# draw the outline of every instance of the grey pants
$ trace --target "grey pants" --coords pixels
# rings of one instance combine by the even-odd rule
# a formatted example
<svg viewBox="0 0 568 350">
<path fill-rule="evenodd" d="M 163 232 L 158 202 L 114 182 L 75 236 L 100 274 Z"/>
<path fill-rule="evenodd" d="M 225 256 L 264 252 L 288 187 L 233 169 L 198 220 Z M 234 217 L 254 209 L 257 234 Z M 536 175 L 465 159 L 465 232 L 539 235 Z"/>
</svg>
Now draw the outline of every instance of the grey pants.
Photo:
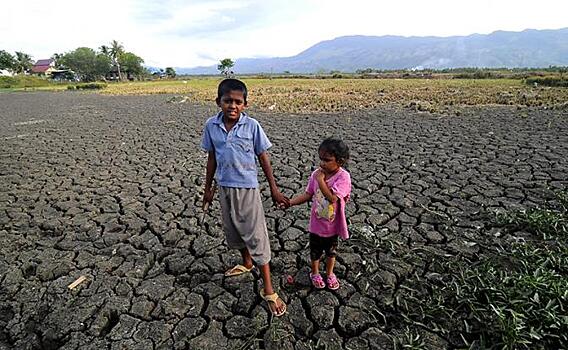
<svg viewBox="0 0 568 350">
<path fill-rule="evenodd" d="M 219 198 L 221 206 L 222 220 L 228 247 L 232 249 L 238 249 L 247 248 L 257 265 L 264 265 L 270 262 L 271 254 L 270 245 L 263 207 L 259 190 L 255 188 L 251 189 L 225 187 L 219 186 Z"/>
</svg>

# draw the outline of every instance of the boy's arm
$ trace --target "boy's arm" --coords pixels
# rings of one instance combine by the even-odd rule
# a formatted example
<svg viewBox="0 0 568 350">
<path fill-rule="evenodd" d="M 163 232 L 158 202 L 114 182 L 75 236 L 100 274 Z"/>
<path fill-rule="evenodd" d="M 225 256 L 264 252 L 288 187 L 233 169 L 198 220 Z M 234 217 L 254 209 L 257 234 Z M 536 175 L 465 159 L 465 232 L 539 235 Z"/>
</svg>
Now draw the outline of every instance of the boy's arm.
<svg viewBox="0 0 568 350">
<path fill-rule="evenodd" d="M 322 193 L 325 197 L 330 203 L 335 203 L 338 199 L 338 198 L 330 189 L 325 181 L 325 174 L 320 170 L 319 170 L 316 175 L 316 179 L 318 183 L 320 189 Z"/>
<path fill-rule="evenodd" d="M 290 200 L 290 206 L 292 206 L 302 204 L 306 202 L 312 198 L 312 196 L 310 193 L 304 192 L 304 193 L 294 197 L 291 199 Z"/>
<path fill-rule="evenodd" d="M 259 162 L 267 180 L 269 184 L 270 189 L 272 198 L 275 204 L 284 204 L 287 208 L 290 204 L 290 200 L 281 193 L 278 189 L 276 182 L 274 178 L 269 156 L 266 151 L 258 155 Z"/>
<path fill-rule="evenodd" d="M 208 157 L 207 161 L 206 170 L 205 189 L 203 197 L 203 208 L 207 203 L 211 204 L 213 199 L 214 192 L 213 183 L 214 176 L 216 169 L 217 165 L 215 157 L 215 151 L 208 151 Z"/>
</svg>

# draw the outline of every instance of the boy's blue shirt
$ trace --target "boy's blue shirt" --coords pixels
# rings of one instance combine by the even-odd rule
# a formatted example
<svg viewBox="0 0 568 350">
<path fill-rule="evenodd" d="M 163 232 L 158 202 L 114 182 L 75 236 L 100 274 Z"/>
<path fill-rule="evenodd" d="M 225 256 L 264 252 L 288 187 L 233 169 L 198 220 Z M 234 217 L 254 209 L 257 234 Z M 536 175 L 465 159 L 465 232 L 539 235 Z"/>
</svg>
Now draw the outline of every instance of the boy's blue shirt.
<svg viewBox="0 0 568 350">
<path fill-rule="evenodd" d="M 219 112 L 217 115 L 210 118 L 206 122 L 201 145 L 202 149 L 208 152 L 214 150 L 217 165 L 216 174 L 217 183 L 221 186 L 239 188 L 258 188 L 256 157 L 272 146 L 258 121 L 250 117 L 245 113 L 241 113 L 238 121 L 228 133 L 226 130 L 223 121 L 223 113 Z"/>
</svg>

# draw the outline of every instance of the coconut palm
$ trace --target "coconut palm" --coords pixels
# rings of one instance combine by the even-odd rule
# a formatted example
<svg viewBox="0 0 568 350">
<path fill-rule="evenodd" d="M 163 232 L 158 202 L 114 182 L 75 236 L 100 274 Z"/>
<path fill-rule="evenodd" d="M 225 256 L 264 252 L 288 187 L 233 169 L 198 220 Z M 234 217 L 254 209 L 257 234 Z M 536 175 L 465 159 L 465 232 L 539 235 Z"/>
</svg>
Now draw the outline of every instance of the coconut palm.
<svg viewBox="0 0 568 350">
<path fill-rule="evenodd" d="M 53 59 L 56 67 L 59 69 L 63 68 L 62 67 L 61 61 L 64 55 L 59 53 L 54 53 L 51 57 L 51 59 Z"/>
<path fill-rule="evenodd" d="M 101 45 L 99 49 L 100 52 L 105 55 L 110 57 L 110 51 L 109 47 L 105 45 Z"/>
<path fill-rule="evenodd" d="M 16 52 L 18 51 L 15 52 L 16 56 L 16 62 L 15 69 L 18 74 L 22 74 L 30 70 L 33 65 L 32 59 L 30 55 L 22 52 Z"/>
<path fill-rule="evenodd" d="M 121 80 L 122 82 L 122 77 L 119 60 L 121 55 L 124 53 L 124 48 L 118 41 L 114 40 L 111 43 L 110 49 L 109 53 L 114 65 L 117 67 L 118 74 L 120 82 Z"/>
</svg>

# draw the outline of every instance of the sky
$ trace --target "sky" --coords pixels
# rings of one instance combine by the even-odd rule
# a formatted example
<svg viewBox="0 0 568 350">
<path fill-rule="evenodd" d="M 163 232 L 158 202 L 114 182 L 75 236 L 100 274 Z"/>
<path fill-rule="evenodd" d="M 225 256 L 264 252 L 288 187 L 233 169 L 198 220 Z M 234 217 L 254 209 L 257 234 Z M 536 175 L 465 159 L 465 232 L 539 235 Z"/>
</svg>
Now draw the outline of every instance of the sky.
<svg viewBox="0 0 568 350">
<path fill-rule="evenodd" d="M 30 54 L 34 60 L 49 58 L 55 53 L 65 53 L 80 47 L 98 48 L 116 39 L 126 50 L 143 58 L 146 66 L 162 68 L 169 67 L 190 67 L 214 65 L 224 58 L 286 57 L 295 55 L 322 41 L 348 35 L 453 36 L 457 35 L 488 34 L 496 30 L 521 31 L 525 29 L 556 29 L 568 27 L 568 0 L 348 0 L 243 0 L 239 1 L 227 0 L 99 0 L 95 1 L 67 0 L 57 1 L 20 0 L 3 2 L 0 6 L 0 49 L 13 53 L 19 51 Z"/>
</svg>

